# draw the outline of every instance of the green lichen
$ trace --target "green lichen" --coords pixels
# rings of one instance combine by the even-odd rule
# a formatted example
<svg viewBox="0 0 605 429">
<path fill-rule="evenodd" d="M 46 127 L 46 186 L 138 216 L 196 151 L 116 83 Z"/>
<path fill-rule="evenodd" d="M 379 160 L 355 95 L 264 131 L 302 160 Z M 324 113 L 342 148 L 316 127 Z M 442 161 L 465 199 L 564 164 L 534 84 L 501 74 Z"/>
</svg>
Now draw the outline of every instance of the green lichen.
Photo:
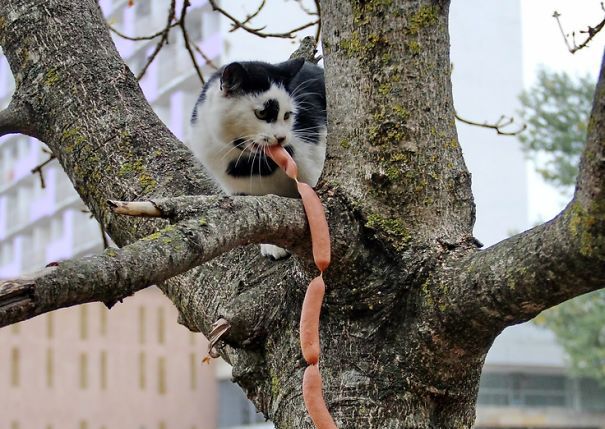
<svg viewBox="0 0 605 429">
<path fill-rule="evenodd" d="M 344 139 L 342 139 L 339 144 L 344 149 L 349 149 L 351 146 L 350 142 L 348 140 Z"/>
<path fill-rule="evenodd" d="M 421 51 L 421 46 L 419 42 L 417 40 L 411 39 L 406 42 L 406 45 L 408 49 L 412 54 L 416 55 L 420 53 Z"/>
<path fill-rule="evenodd" d="M 62 136 L 63 143 L 65 150 L 65 152 L 69 154 L 74 152 L 74 150 L 87 140 L 80 132 L 78 128 L 68 128 L 62 132 L 61 136 Z"/>
<path fill-rule="evenodd" d="M 408 26 L 408 33 L 413 36 L 417 36 L 423 28 L 425 28 L 434 25 L 438 22 L 438 10 L 437 6 L 422 5 L 414 15 L 410 18 L 410 22 Z"/>
<path fill-rule="evenodd" d="M 372 124 L 368 130 L 370 139 L 374 145 L 378 146 L 390 144 L 396 144 L 407 139 L 407 132 L 405 126 L 405 122 L 409 119 L 410 115 L 408 111 L 401 104 L 396 104 L 392 106 L 381 105 L 377 108 L 379 109 L 372 114 Z"/>
<path fill-rule="evenodd" d="M 387 12 L 393 4 L 393 0 L 367 0 L 361 1 L 357 0 L 357 1 L 352 2 L 353 15 L 354 23 L 359 26 L 367 25 L 370 21 L 371 16 L 376 15 L 384 16 L 385 12 Z"/>
<path fill-rule="evenodd" d="M 166 227 L 147 236 L 143 238 L 142 239 L 142 240 L 147 241 L 153 241 L 161 239 L 164 243 L 168 242 L 165 240 L 171 240 L 171 238 L 165 234 L 170 233 L 176 230 L 176 226 L 174 225 L 170 225 Z"/>
<path fill-rule="evenodd" d="M 118 172 L 118 177 L 123 178 L 128 176 L 133 175 L 137 176 L 138 181 L 141 188 L 144 193 L 150 193 L 156 188 L 158 184 L 156 180 L 148 173 L 142 161 L 141 160 L 137 160 L 131 163 L 127 162 L 122 163 Z"/>
<path fill-rule="evenodd" d="M 411 238 L 410 234 L 403 221 L 396 218 L 389 218 L 375 213 L 368 215 L 365 226 L 371 229 L 381 232 L 386 235 L 389 242 L 398 250 L 402 250 L 410 240 Z"/>
<path fill-rule="evenodd" d="M 43 82 L 45 85 L 50 87 L 55 85 L 59 82 L 60 78 L 59 74 L 56 68 L 51 68 L 45 73 L 44 77 Z"/>
<path fill-rule="evenodd" d="M 568 228 L 572 236 L 578 241 L 580 254 L 587 257 L 605 250 L 605 239 L 591 231 L 597 223 L 602 222 L 597 216 L 603 216 L 604 212 L 598 203 L 593 203 L 588 210 L 582 206 L 579 202 L 574 202 L 569 208 L 566 215 Z"/>
<path fill-rule="evenodd" d="M 105 255 L 106 255 L 110 257 L 116 257 L 118 256 L 118 252 L 113 248 L 109 248 L 105 250 Z"/>
<path fill-rule="evenodd" d="M 388 45 L 387 39 L 376 33 L 372 33 L 364 37 L 357 31 L 353 31 L 350 38 L 345 38 L 341 40 L 339 44 L 340 48 L 346 52 L 348 56 L 355 57 L 362 57 L 367 56 L 379 47 Z"/>
<path fill-rule="evenodd" d="M 155 190 L 158 184 L 156 180 L 149 174 L 146 172 L 144 172 L 139 175 L 138 180 L 140 186 L 145 194 L 149 194 Z"/>
<path fill-rule="evenodd" d="M 206 226 L 207 224 L 207 220 L 203 217 L 202 217 L 198 219 L 198 224 L 201 226 Z"/>
</svg>

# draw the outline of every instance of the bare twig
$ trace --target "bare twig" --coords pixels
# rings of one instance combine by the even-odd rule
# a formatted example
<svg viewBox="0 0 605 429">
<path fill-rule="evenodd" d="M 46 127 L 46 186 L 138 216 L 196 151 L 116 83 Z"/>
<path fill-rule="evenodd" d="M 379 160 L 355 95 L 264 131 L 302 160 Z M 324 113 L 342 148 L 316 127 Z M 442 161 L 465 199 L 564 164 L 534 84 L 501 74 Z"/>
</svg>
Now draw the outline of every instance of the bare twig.
<svg viewBox="0 0 605 429">
<path fill-rule="evenodd" d="M 185 46 L 191 60 L 193 66 L 202 84 L 205 84 L 205 80 L 192 48 L 190 41 L 188 32 L 186 28 L 186 20 L 187 10 L 190 5 L 189 0 L 184 0 L 183 3 L 179 20 L 178 22 L 181 29 Z"/>
<path fill-rule="evenodd" d="M 33 174 L 39 174 L 41 187 L 43 189 L 45 189 L 45 181 L 43 172 L 43 168 L 56 158 L 54 154 L 51 153 L 48 159 L 43 162 L 32 169 L 31 172 Z"/>
<path fill-rule="evenodd" d="M 262 0 L 258 7 L 256 11 L 251 14 L 247 15 L 247 16 L 243 22 L 242 20 L 242 24 L 247 24 L 259 14 L 265 6 L 266 2 L 266 0 Z M 228 32 L 232 32 L 236 30 L 240 27 L 240 25 L 235 23 L 232 23 L 232 28 Z"/>
<path fill-rule="evenodd" d="M 517 130 L 511 131 L 505 131 L 502 129 L 509 126 L 514 123 L 514 118 L 503 115 L 494 123 L 483 122 L 483 123 L 473 121 L 466 119 L 462 117 L 456 112 L 456 119 L 466 124 L 495 130 L 498 135 L 511 136 L 515 136 L 521 133 L 527 128 L 527 124 L 522 124 Z"/>
<path fill-rule="evenodd" d="M 142 217 L 162 217 L 162 213 L 152 201 L 139 201 L 129 202 L 109 200 L 108 203 L 112 211 L 117 214 L 124 215 Z"/>
<path fill-rule="evenodd" d="M 215 69 L 218 69 L 218 66 L 214 64 L 210 58 L 205 54 L 198 45 L 194 43 L 193 46 L 193 47 L 202 57 L 208 66 Z"/>
<path fill-rule="evenodd" d="M 556 20 L 564 40 L 569 52 L 573 54 L 579 50 L 585 48 L 594 37 L 602 30 L 605 25 L 605 18 L 602 19 L 598 24 L 594 26 L 590 26 L 585 30 L 580 30 L 579 33 L 587 36 L 584 41 L 578 45 L 575 39 L 576 35 L 575 31 L 571 33 L 571 42 L 570 39 L 570 35 L 564 31 L 560 18 L 562 14 L 555 10 L 552 16 Z M 605 7 L 603 2 L 601 2 L 601 9 L 605 12 Z"/>
<path fill-rule="evenodd" d="M 170 31 L 173 26 L 173 21 L 175 17 L 176 0 L 171 0 L 167 21 L 166 27 L 162 30 L 161 37 L 160 41 L 159 41 L 143 67 L 136 77 L 137 80 L 139 80 L 143 77 L 147 70 L 165 44 L 167 44 Z"/>
<path fill-rule="evenodd" d="M 127 40 L 134 41 L 141 41 L 152 40 L 163 35 L 166 31 L 166 27 L 153 34 L 145 36 L 129 36 L 121 32 L 110 25 L 108 25 L 110 31 L 122 38 Z M 173 22 L 175 23 L 170 24 L 168 28 L 171 29 L 179 25 L 178 22 Z"/>
<path fill-rule="evenodd" d="M 252 28 L 247 25 L 243 21 L 236 18 L 225 10 L 218 6 L 216 0 L 208 0 L 214 11 L 218 12 L 231 21 L 236 28 L 240 28 L 250 33 L 262 38 L 294 38 L 297 32 L 315 25 L 319 24 L 319 19 L 307 23 L 283 33 L 267 33 L 263 32 L 264 28 Z"/>
</svg>

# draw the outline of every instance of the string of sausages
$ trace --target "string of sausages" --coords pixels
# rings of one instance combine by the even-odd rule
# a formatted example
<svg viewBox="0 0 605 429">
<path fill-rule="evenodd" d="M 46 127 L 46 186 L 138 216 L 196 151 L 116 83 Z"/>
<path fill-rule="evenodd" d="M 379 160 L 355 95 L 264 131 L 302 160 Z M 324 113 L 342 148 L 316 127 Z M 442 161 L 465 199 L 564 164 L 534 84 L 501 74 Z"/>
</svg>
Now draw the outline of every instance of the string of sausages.
<svg viewBox="0 0 605 429">
<path fill-rule="evenodd" d="M 328 268 L 331 259 L 330 238 L 328 226 L 323 207 L 319 198 L 311 186 L 297 180 L 298 171 L 296 163 L 285 149 L 279 145 L 275 145 L 265 148 L 267 155 L 285 172 L 287 176 L 296 181 L 298 191 L 301 197 L 311 232 L 312 251 L 315 264 L 321 273 L 313 279 L 307 289 L 303 303 L 300 322 L 300 343 L 303 356 L 308 365 L 303 375 L 303 399 L 308 412 L 317 429 L 338 429 L 327 408 L 322 391 L 322 383 L 319 368 L 320 345 L 319 332 L 320 313 L 325 291 L 325 285 L 322 274 Z"/>
</svg>

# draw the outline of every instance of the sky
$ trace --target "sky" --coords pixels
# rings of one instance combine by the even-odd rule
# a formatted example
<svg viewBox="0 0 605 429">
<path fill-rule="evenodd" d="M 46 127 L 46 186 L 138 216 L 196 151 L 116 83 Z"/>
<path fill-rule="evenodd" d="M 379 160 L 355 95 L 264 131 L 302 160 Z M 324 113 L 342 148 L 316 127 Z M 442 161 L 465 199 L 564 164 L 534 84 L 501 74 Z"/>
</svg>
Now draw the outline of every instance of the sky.
<svg viewBox="0 0 605 429">
<path fill-rule="evenodd" d="M 595 26 L 605 17 L 600 1 L 592 0 L 526 0 L 521 2 L 523 41 L 523 63 L 524 85 L 527 89 L 533 84 L 538 67 L 543 66 L 555 71 L 565 71 L 573 75 L 581 75 L 590 74 L 596 81 L 605 43 L 605 30 L 594 38 L 589 47 L 572 54 L 568 51 L 556 21 L 552 16 L 555 10 L 561 14 L 560 19 L 564 29 L 568 33 L 586 29 L 588 25 Z M 550 219 L 563 208 L 568 199 L 549 186 L 544 184 L 538 175 L 534 173 L 533 166 L 528 165 L 529 181 L 529 224 Z M 575 37 L 579 44 L 584 38 L 582 34 Z"/>
</svg>

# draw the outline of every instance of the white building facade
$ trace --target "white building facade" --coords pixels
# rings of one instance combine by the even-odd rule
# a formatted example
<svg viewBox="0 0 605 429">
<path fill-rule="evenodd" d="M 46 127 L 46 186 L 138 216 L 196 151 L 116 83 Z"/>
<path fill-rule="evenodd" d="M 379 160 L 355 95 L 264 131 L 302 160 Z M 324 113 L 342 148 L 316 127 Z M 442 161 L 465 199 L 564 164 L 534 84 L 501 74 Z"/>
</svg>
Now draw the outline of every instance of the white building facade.
<svg viewBox="0 0 605 429">
<path fill-rule="evenodd" d="M 177 325 L 175 309 L 154 287 L 131 297 L 110 312 L 98 303 L 65 310 L 0 330 L 0 405 L 0 426 L 15 429 L 105 429 L 120 428 L 153 429 L 270 427 L 246 400 L 240 388 L 230 382 L 229 368 L 216 362 L 209 366 L 200 365 L 205 352 L 205 340 Z M 588 380 L 575 380 L 565 373 L 565 357 L 551 334 L 528 325 L 506 330 L 495 343 L 486 361 L 479 400 L 477 427 L 483 429 L 508 428 L 534 428 L 605 429 L 605 391 Z M 0 279 L 39 269 L 48 263 L 102 250 L 100 226 L 91 219 L 56 160 L 44 167 L 45 190 L 30 170 L 49 158 L 37 141 L 21 135 L 0 138 Z M 460 115 L 478 121 L 496 121 L 501 114 L 514 115 L 518 107 L 517 96 L 523 88 L 520 1 L 467 0 L 452 3 L 451 30 L 455 105 Z M 527 226 L 527 166 L 514 137 L 498 137 L 493 131 L 460 125 L 458 129 L 467 163 L 472 173 L 477 207 L 476 236 L 488 246 Z M 148 70 L 140 84 L 154 109 L 179 139 L 186 140 L 190 112 L 201 88 L 181 38 L 174 35 Z M 216 65 L 236 59 L 284 60 L 297 47 L 291 40 L 259 40 L 242 31 L 230 32 L 231 24 L 212 11 L 206 0 L 190 0 L 189 25 L 191 38 Z M 125 34 L 136 36 L 152 33 L 164 27 L 168 5 L 164 1 L 136 0 L 131 8 L 126 0 L 100 0 L 109 23 Z M 256 25 L 270 24 L 272 31 L 284 31 L 309 19 L 294 1 L 272 1 Z M 145 62 L 157 41 L 131 42 L 116 37 L 115 43 L 135 74 Z M 0 103 L 7 105 L 14 87 L 6 62 L 0 65 Z M 243 2 L 223 2 L 235 15 L 245 16 L 253 6 Z M 25 408 L 34 396 L 45 406 Z M 197 56 L 207 75 L 213 71 L 201 56 Z"/>
</svg>

